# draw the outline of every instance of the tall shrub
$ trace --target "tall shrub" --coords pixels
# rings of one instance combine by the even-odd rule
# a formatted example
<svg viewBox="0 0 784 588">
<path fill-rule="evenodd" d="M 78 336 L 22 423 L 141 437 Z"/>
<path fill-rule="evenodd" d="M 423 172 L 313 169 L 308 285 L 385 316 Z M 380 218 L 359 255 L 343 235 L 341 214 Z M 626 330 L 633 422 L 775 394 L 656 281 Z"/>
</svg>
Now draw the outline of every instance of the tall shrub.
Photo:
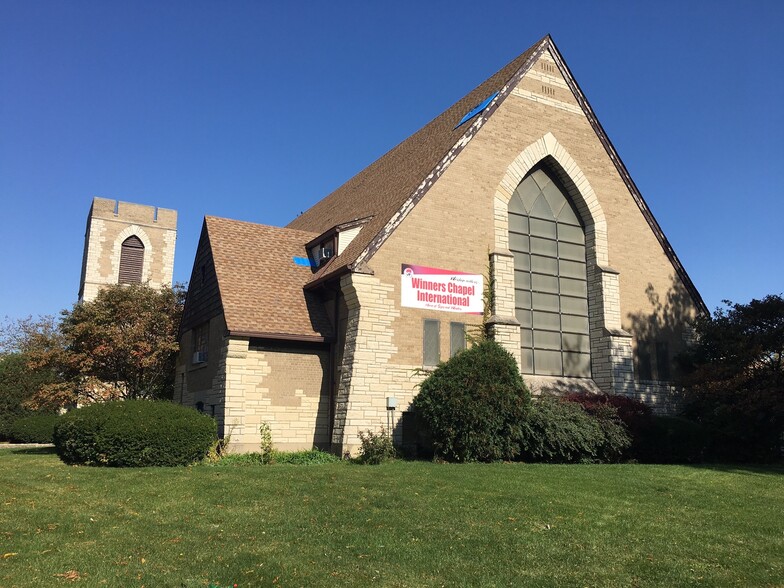
<svg viewBox="0 0 784 588">
<path fill-rule="evenodd" d="M 28 364 L 28 357 L 21 353 L 0 354 L 0 441 L 11 439 L 11 428 L 16 420 L 45 412 L 55 414 L 53 410 L 35 411 L 29 406 L 29 402 L 41 387 L 51 384 L 55 379 L 55 375 L 46 369 L 32 369 Z"/>
<path fill-rule="evenodd" d="M 456 355 L 435 369 L 422 383 L 414 402 L 414 407 L 430 431 L 436 453 L 442 458 L 452 461 L 488 461 L 513 459 L 519 454 L 522 428 L 530 402 L 530 395 L 520 375 L 514 358 L 497 343 L 487 339 Z"/>
</svg>

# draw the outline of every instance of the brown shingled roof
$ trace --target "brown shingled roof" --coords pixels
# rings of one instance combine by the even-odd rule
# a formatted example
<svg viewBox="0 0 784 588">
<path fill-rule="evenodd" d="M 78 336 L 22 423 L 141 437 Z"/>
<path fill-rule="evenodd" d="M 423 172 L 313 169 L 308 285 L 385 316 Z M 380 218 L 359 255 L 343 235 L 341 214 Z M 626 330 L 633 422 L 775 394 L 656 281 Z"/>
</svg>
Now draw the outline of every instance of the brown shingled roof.
<svg viewBox="0 0 784 588">
<path fill-rule="evenodd" d="M 464 115 L 491 95 L 500 90 L 524 67 L 533 62 L 532 58 L 543 50 L 549 37 L 545 37 L 469 93 L 439 116 L 352 178 L 339 188 L 289 223 L 289 228 L 322 233 L 339 224 L 365 217 L 373 217 L 345 251 L 319 270 L 313 277 L 312 282 L 321 281 L 349 270 L 390 221 L 473 125 L 469 122 L 455 128 Z"/>
<path fill-rule="evenodd" d="M 313 276 L 310 267 L 296 264 L 292 257 L 306 257 L 305 244 L 316 237 L 314 233 L 207 216 L 205 222 L 213 257 L 220 295 L 227 328 L 233 335 L 280 338 L 313 339 L 329 339 L 333 334 L 322 303 L 318 302 L 316 294 L 304 291 L 303 286 Z"/>
</svg>

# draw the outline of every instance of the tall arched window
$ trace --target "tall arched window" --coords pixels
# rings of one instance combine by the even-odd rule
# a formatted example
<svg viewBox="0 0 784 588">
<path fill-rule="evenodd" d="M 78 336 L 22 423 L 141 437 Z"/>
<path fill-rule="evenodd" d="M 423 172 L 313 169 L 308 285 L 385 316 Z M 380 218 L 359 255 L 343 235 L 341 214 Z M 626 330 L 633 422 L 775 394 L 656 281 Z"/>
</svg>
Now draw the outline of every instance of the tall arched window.
<svg viewBox="0 0 784 588">
<path fill-rule="evenodd" d="M 514 256 L 515 274 L 516 316 L 521 325 L 521 338 L 523 373 L 556 376 L 587 377 L 591 376 L 585 240 L 584 227 L 563 186 L 551 172 L 541 165 L 533 169 L 518 186 L 508 205 L 509 247 Z"/>
<path fill-rule="evenodd" d="M 136 236 L 130 236 L 122 243 L 119 270 L 119 284 L 133 284 L 142 282 L 144 255 L 145 250 L 142 241 Z"/>
</svg>

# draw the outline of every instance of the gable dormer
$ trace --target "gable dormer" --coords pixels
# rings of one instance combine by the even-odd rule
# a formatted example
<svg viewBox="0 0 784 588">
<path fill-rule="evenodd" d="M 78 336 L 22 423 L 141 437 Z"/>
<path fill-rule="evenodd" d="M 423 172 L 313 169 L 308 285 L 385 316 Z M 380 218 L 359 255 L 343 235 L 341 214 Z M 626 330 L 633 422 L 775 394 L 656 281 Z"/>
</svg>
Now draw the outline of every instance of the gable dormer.
<svg viewBox="0 0 784 588">
<path fill-rule="evenodd" d="M 354 220 L 334 226 L 326 231 L 318 237 L 306 244 L 306 248 L 312 267 L 317 269 L 324 266 L 331 259 L 342 254 L 354 239 L 358 236 L 365 224 L 369 221 L 371 217 Z"/>
</svg>

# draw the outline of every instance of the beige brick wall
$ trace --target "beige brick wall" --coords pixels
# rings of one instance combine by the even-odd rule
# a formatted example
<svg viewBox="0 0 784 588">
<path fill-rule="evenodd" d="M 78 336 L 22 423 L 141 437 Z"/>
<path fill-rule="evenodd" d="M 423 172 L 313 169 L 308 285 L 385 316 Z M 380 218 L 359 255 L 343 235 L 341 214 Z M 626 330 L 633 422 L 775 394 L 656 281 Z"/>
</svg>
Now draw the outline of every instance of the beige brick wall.
<svg viewBox="0 0 784 588">
<path fill-rule="evenodd" d="M 294 450 L 329 447 L 330 410 L 329 379 L 329 350 L 299 350 L 294 343 L 290 348 L 274 350 L 252 347 L 248 338 L 228 337 L 222 315 L 211 319 L 208 359 L 206 365 L 191 365 L 192 331 L 185 332 L 181 339 L 181 353 L 178 361 L 175 400 L 194 408 L 198 402 L 204 403 L 205 413 L 214 415 L 218 421 L 220 434 L 230 436 L 230 450 L 237 452 L 258 451 L 260 442 L 259 427 L 263 421 L 270 425 L 274 447 L 281 450 Z"/>
<path fill-rule="evenodd" d="M 101 287 L 118 283 L 121 246 L 123 241 L 132 235 L 138 236 L 145 246 L 145 251 L 142 281 L 156 288 L 172 282 L 173 267 L 176 243 L 177 212 L 173 210 L 158 208 L 156 217 L 156 207 L 129 203 L 101 198 L 94 198 L 86 229 L 84 265 L 80 293 L 81 300 L 91 300 L 96 296 Z"/>
</svg>

